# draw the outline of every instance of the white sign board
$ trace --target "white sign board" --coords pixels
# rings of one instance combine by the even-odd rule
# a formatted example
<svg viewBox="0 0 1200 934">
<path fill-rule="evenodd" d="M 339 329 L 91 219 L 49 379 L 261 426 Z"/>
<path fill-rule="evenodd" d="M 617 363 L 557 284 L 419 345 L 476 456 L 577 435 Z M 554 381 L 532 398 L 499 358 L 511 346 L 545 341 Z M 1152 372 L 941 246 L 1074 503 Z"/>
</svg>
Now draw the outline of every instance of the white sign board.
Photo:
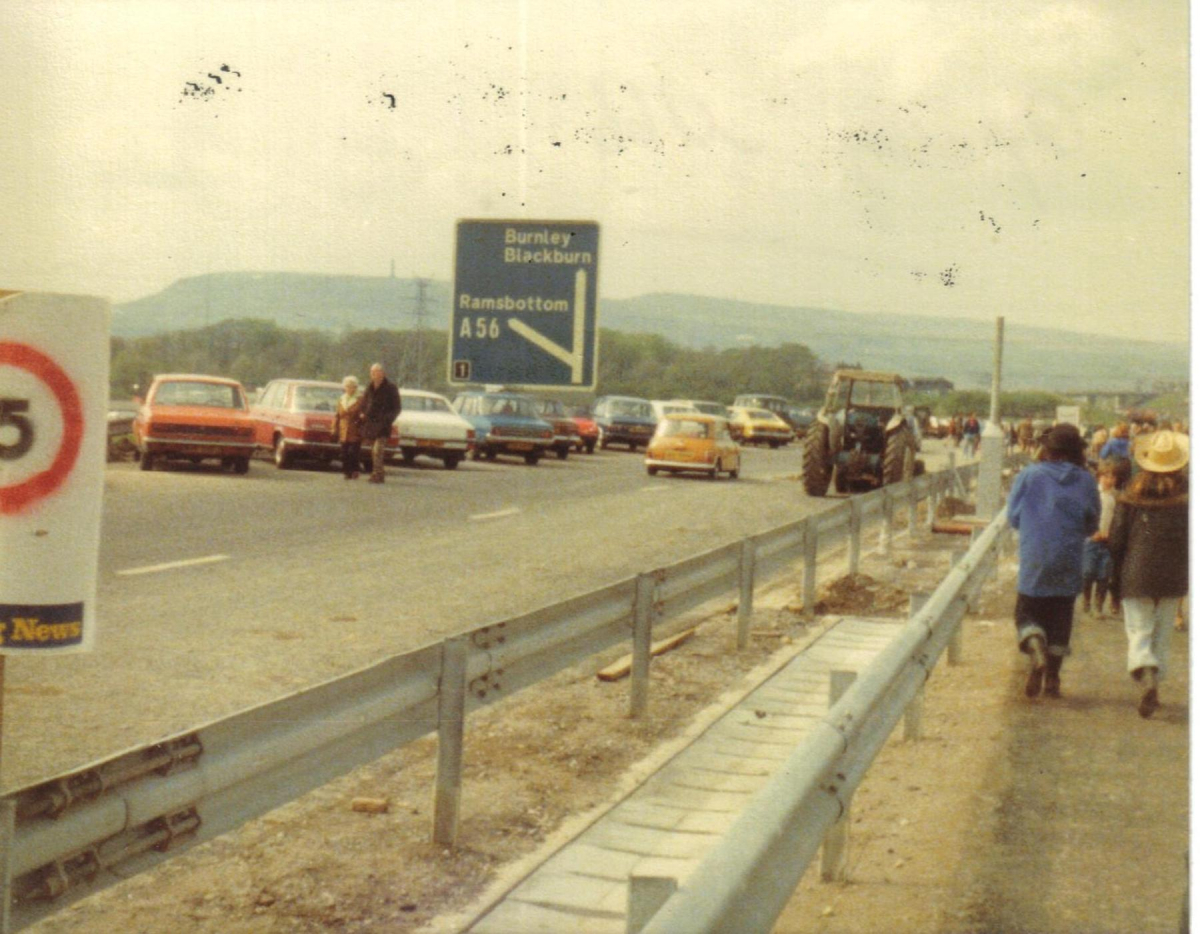
<svg viewBox="0 0 1200 934">
<path fill-rule="evenodd" d="M 97 567 L 107 434 L 110 309 L 107 300 L 91 297 L 0 291 L 0 603 L 0 654 L 46 654 L 90 650 L 94 638 Z"/>
<path fill-rule="evenodd" d="M 1055 424 L 1068 423 L 1073 425 L 1077 428 L 1082 429 L 1081 418 L 1081 406 L 1057 406 Z"/>
</svg>

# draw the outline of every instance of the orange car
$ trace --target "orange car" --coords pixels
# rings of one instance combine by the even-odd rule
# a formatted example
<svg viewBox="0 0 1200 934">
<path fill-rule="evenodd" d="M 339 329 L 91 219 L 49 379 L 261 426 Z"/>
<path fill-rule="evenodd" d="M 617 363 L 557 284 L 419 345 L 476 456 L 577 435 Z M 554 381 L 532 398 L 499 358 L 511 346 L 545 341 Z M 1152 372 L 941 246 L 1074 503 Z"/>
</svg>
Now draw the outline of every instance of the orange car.
<svg viewBox="0 0 1200 934">
<path fill-rule="evenodd" d="M 730 435 L 727 421 L 716 416 L 694 413 L 670 414 L 661 419 L 647 450 L 645 464 L 648 472 L 652 477 L 660 470 L 672 472 L 690 471 L 707 473 L 713 480 L 722 472 L 727 472 L 731 479 L 736 479 L 740 471 L 740 450 Z"/>
<path fill-rule="evenodd" d="M 133 423 L 135 442 L 142 470 L 151 470 L 157 461 L 170 459 L 185 460 L 195 464 L 204 459 L 219 459 L 223 467 L 240 474 L 247 473 L 255 445 L 253 420 L 249 412 L 244 389 L 237 380 L 205 375 L 172 374 L 156 376 Z"/>
</svg>

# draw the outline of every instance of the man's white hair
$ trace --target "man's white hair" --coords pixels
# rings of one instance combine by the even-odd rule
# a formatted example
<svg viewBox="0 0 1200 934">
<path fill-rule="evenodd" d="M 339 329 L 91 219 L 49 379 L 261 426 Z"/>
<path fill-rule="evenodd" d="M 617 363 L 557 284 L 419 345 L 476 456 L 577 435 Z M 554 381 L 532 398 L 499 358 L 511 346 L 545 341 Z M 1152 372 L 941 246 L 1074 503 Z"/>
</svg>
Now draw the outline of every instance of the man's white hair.
<svg viewBox="0 0 1200 934">
<path fill-rule="evenodd" d="M 370 368 L 371 372 L 377 369 L 384 372 L 384 366 L 380 363 L 373 363 Z"/>
</svg>

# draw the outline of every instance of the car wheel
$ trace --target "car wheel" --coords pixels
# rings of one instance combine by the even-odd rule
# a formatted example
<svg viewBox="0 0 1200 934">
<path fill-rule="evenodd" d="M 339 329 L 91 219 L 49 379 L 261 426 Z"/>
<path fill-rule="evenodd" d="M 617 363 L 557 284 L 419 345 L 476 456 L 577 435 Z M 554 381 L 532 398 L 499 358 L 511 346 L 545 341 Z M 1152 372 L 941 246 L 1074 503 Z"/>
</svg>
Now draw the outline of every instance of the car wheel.
<svg viewBox="0 0 1200 934">
<path fill-rule="evenodd" d="M 729 477 L 732 480 L 738 480 L 740 473 L 740 466 L 732 469 L 728 471 Z"/>
<path fill-rule="evenodd" d="M 559 460 L 567 460 L 569 453 L 569 448 L 565 447 L 557 449 L 556 453 Z"/>
<path fill-rule="evenodd" d="M 911 479 L 913 475 L 915 458 L 914 451 L 915 446 L 910 432 L 905 428 L 900 428 L 887 438 L 882 467 L 882 483 L 887 484 L 900 482 Z"/>
<path fill-rule="evenodd" d="M 586 442 L 585 446 L 586 450 L 586 453 L 590 455 L 594 453 L 596 442 L 593 440 Z"/>
<path fill-rule="evenodd" d="M 273 460 L 276 467 L 281 470 L 290 468 L 292 461 L 291 451 L 289 452 L 282 436 L 278 434 L 275 438 L 273 449 Z"/>
<path fill-rule="evenodd" d="M 250 457 L 241 457 L 233 459 L 233 472 L 237 474 L 243 475 L 248 473 L 250 466 Z"/>
<path fill-rule="evenodd" d="M 406 466 L 410 466 L 414 464 L 417 455 L 416 452 L 406 450 L 401 453 L 401 461 Z"/>
<path fill-rule="evenodd" d="M 803 481 L 806 493 L 811 496 L 825 496 L 828 489 L 830 478 L 830 454 L 828 450 L 829 428 L 825 423 L 816 423 L 807 433 L 803 449 Z"/>
<path fill-rule="evenodd" d="M 481 461 L 483 458 L 483 451 L 478 447 L 474 447 L 471 452 L 471 459 L 475 461 Z"/>
<path fill-rule="evenodd" d="M 145 452 L 141 454 L 139 461 L 139 468 L 143 471 L 149 471 L 153 469 L 155 461 L 155 455 L 149 452 Z"/>
<path fill-rule="evenodd" d="M 525 455 L 524 459 L 526 464 L 530 466 L 537 466 L 540 460 L 540 453 L 536 452 L 532 452 Z"/>
<path fill-rule="evenodd" d="M 652 476 L 656 476 L 658 472 L 658 468 L 651 466 L 647 467 L 647 471 L 648 475 Z"/>
<path fill-rule="evenodd" d="M 635 442 L 629 442 L 629 450 L 632 452 L 636 452 L 638 449 L 638 444 Z"/>
<path fill-rule="evenodd" d="M 497 450 L 489 448 L 485 452 L 485 456 L 488 461 L 494 462 L 497 458 Z"/>
</svg>

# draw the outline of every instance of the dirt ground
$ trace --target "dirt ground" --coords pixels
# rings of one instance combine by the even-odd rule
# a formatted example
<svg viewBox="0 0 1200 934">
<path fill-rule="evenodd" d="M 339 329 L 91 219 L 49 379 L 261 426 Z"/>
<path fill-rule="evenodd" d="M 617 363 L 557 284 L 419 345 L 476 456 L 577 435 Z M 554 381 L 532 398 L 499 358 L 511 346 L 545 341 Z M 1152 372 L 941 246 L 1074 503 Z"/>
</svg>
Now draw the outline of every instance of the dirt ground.
<svg viewBox="0 0 1200 934">
<path fill-rule="evenodd" d="M 435 758 L 433 739 L 410 745 L 244 827 L 54 915 L 31 929 L 39 934 L 97 932 L 290 932 L 415 930 L 472 905 L 505 868 L 530 858 L 562 826 L 613 799 L 638 763 L 668 740 L 686 732 L 696 715 L 789 642 L 805 637 L 797 578 L 758 602 L 748 651 L 734 652 L 734 615 L 722 612 L 700 624 L 695 638 L 653 662 L 650 715 L 641 722 L 627 718 L 628 682 L 601 683 L 593 672 L 615 654 L 475 714 L 468 720 L 459 846 L 450 851 L 428 843 Z M 1004 820 L 1027 800 L 1014 798 L 1012 729 L 1028 710 L 1014 704 L 1020 675 L 1007 621 L 1012 596 L 993 584 L 981 619 L 968 620 L 962 667 L 939 666 L 926 689 L 925 738 L 916 744 L 892 739 L 855 798 L 848 883 L 826 886 L 806 875 L 778 930 L 788 932 L 931 931 L 1102 930 L 1098 928 L 990 926 L 990 900 L 1007 897 L 984 842 L 1007 830 Z M 945 572 L 948 550 L 964 542 L 943 540 L 937 548 L 920 542 L 888 559 L 864 554 L 863 575 L 829 581 L 818 592 L 823 612 L 903 616 L 909 590 L 929 588 Z M 388 812 L 374 815 L 350 810 L 355 797 L 387 798 Z M 1160 731 L 1186 716 L 1186 706 L 1168 704 L 1161 721 L 1140 727 Z M 1118 719 L 1131 713 L 1133 701 L 1110 712 Z M 1064 680 L 1070 706 L 1069 667 Z"/>
</svg>

